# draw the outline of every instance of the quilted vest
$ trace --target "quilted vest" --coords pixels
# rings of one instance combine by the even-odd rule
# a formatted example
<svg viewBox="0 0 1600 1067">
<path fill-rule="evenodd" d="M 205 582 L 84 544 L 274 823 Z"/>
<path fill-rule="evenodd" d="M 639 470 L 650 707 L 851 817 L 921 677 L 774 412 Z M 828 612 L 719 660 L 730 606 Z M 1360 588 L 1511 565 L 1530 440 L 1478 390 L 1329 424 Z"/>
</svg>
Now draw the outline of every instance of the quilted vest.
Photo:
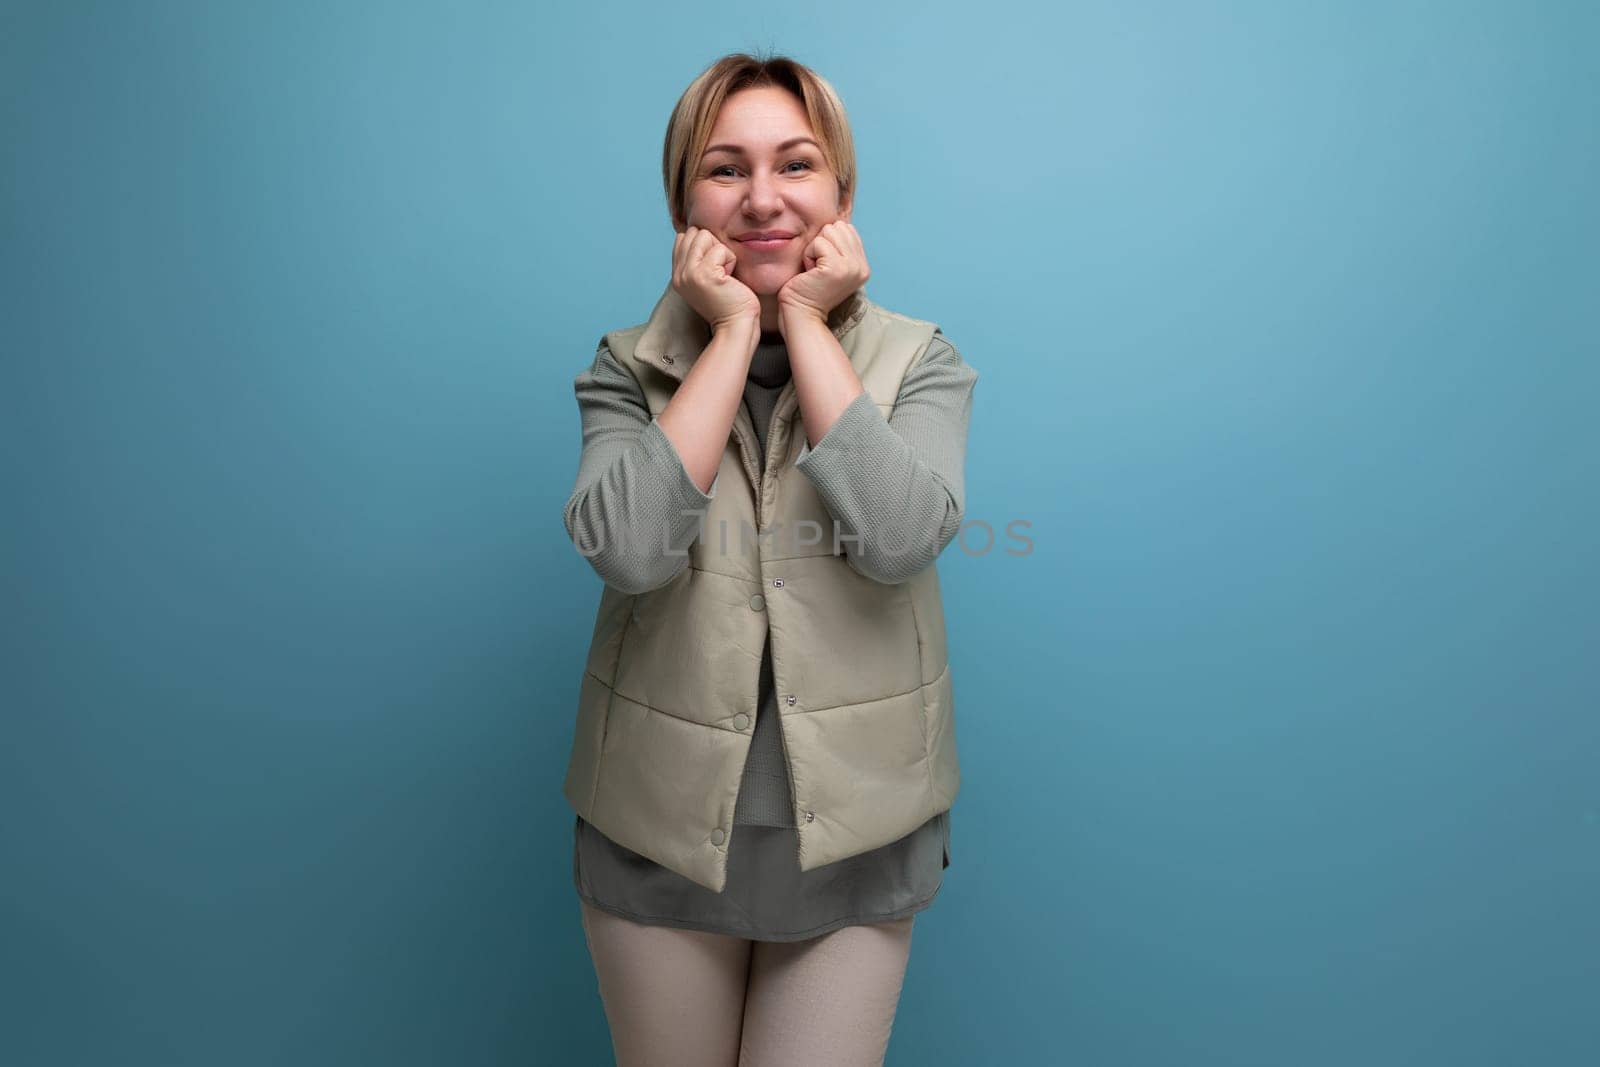
<svg viewBox="0 0 1600 1067">
<path fill-rule="evenodd" d="M 755 723 L 761 658 L 770 636 L 781 735 L 795 804 L 799 870 L 806 871 L 892 843 L 952 806 L 960 784 L 944 617 L 936 568 L 931 564 L 903 583 L 883 584 L 859 574 L 845 560 L 856 547 L 837 527 L 806 475 L 793 465 L 806 437 L 793 379 L 779 393 L 763 453 L 747 408 L 741 403 L 720 463 L 717 486 L 681 573 L 661 587 L 636 595 L 603 586 L 579 693 L 575 736 L 562 792 L 577 814 L 617 843 L 717 893 L 725 888 L 735 805 Z M 905 372 L 925 355 L 936 326 L 879 307 L 860 290 L 834 310 L 828 322 L 865 388 L 886 417 L 892 412 Z M 659 415 L 711 337 L 709 326 L 669 284 L 646 323 L 605 334 L 605 343 L 637 380 L 653 416 Z"/>
</svg>

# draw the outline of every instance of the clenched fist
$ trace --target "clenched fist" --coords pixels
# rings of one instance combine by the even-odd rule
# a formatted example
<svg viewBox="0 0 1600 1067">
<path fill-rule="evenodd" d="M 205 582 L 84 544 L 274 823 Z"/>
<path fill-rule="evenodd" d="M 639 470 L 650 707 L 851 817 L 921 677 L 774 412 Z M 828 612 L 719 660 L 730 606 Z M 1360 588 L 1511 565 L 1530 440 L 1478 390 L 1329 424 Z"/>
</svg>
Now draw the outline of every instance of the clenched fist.
<svg viewBox="0 0 1600 1067">
<path fill-rule="evenodd" d="M 863 285 L 871 274 L 858 230 L 846 220 L 825 224 L 803 252 L 802 270 L 788 281 L 776 295 L 783 313 L 803 312 L 824 320 L 833 309 Z"/>
<path fill-rule="evenodd" d="M 758 320 L 761 312 L 759 298 L 750 288 L 733 276 L 738 261 L 735 253 L 715 237 L 711 231 L 691 225 L 676 236 L 673 249 L 672 286 L 715 330 L 746 317 Z"/>
</svg>

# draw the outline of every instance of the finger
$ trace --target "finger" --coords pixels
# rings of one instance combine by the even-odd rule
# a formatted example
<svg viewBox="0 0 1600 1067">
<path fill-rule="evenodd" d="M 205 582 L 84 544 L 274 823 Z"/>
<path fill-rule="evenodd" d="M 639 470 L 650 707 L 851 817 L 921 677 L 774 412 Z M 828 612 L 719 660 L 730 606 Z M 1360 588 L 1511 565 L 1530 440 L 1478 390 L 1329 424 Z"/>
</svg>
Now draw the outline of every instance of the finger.
<svg viewBox="0 0 1600 1067">
<path fill-rule="evenodd" d="M 839 257 L 843 254 L 840 246 L 824 234 L 819 234 L 812 247 L 816 248 L 819 258 L 826 256 Z"/>
<path fill-rule="evenodd" d="M 842 219 L 833 224 L 829 236 L 841 250 L 864 255 L 864 251 L 859 234 L 853 225 Z"/>
<path fill-rule="evenodd" d="M 707 251 L 707 261 L 721 267 L 727 277 L 732 277 L 738 262 L 736 254 L 725 244 L 713 236 Z"/>
<path fill-rule="evenodd" d="M 845 223 L 845 232 L 848 236 L 856 251 L 865 259 L 865 254 L 864 245 L 859 231 L 853 224 Z"/>
<path fill-rule="evenodd" d="M 731 277 L 737 262 L 736 258 L 720 241 L 708 250 L 706 261 L 723 272 L 727 276 Z"/>
<path fill-rule="evenodd" d="M 709 230 L 701 229 L 697 232 L 691 248 L 691 259 L 696 262 L 703 261 L 713 246 L 720 244 Z"/>
<path fill-rule="evenodd" d="M 868 272 L 865 250 L 858 229 L 849 222 L 841 221 L 837 230 L 831 235 L 852 265 L 858 265 L 859 273 L 865 276 Z"/>
</svg>

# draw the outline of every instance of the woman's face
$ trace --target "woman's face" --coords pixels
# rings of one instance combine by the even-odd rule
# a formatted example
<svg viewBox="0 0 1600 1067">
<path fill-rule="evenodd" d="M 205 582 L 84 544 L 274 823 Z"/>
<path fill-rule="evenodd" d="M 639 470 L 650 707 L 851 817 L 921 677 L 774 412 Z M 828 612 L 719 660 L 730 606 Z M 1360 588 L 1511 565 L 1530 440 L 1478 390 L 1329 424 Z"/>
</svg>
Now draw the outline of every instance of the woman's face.
<svg viewBox="0 0 1600 1067">
<path fill-rule="evenodd" d="M 743 89 L 726 98 L 713 128 L 707 152 L 693 172 L 688 195 L 688 224 L 708 230 L 738 257 L 734 276 L 759 295 L 772 295 L 803 269 L 802 254 L 825 224 L 850 218 L 850 204 L 840 204 L 836 175 L 828 168 L 800 100 L 783 88 L 765 87 Z M 755 243 L 755 235 L 776 232 L 778 240 Z"/>
</svg>

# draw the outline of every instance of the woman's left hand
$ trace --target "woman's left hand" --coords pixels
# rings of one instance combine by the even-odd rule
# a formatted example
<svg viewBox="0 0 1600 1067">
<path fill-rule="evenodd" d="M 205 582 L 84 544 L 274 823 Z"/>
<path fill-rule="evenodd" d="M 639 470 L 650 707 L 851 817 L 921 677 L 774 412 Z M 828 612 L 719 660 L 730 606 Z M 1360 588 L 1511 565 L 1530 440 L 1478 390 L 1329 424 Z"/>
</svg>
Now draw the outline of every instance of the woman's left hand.
<svg viewBox="0 0 1600 1067">
<path fill-rule="evenodd" d="M 803 252 L 802 271 L 786 282 L 777 295 L 780 312 L 785 315 L 800 312 L 814 315 L 824 321 L 833 308 L 859 289 L 868 280 L 870 273 L 862 241 L 856 228 L 847 221 L 835 221 L 825 225 Z"/>
</svg>

